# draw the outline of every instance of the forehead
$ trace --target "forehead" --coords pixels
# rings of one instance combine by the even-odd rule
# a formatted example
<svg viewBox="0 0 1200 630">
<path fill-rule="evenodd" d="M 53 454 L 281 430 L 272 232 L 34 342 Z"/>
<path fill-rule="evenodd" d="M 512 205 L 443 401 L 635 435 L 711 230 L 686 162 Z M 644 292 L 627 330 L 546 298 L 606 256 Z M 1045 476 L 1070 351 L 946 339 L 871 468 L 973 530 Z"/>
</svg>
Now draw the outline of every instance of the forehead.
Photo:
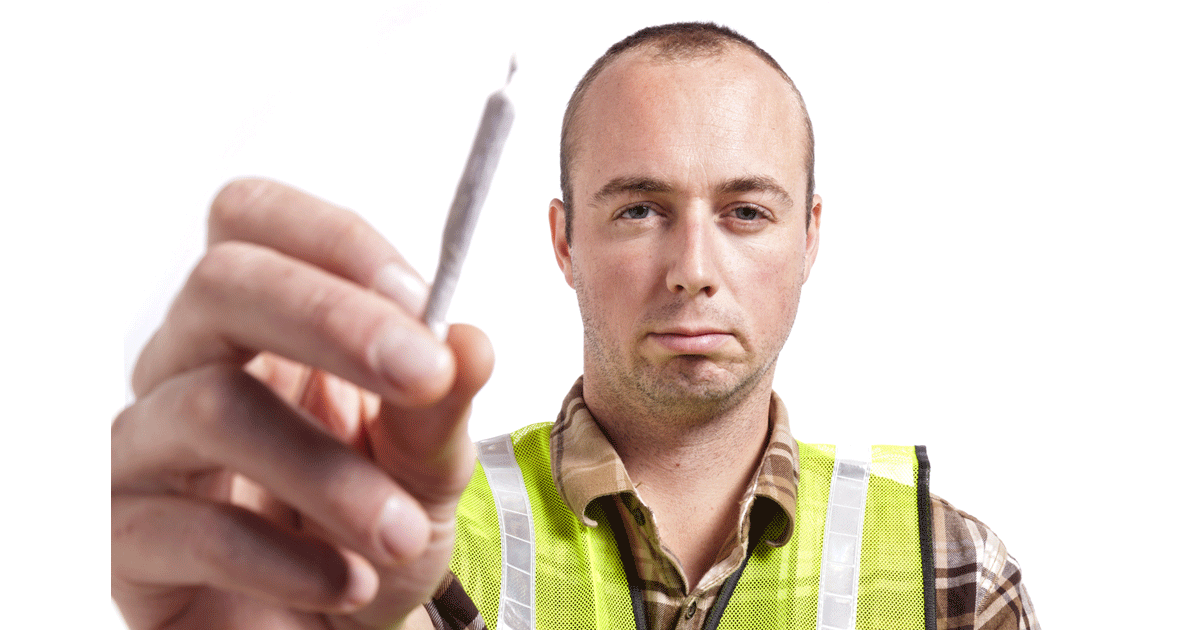
<svg viewBox="0 0 1200 630">
<path fill-rule="evenodd" d="M 575 166 L 573 176 L 581 194 L 590 195 L 597 180 L 618 176 L 673 178 L 770 176 L 799 192 L 803 186 L 805 136 L 800 99 L 781 74 L 756 55 L 735 45 L 720 54 L 679 60 L 660 60 L 647 50 L 634 50 L 615 60 L 597 76 L 580 105 L 574 142 Z"/>
</svg>

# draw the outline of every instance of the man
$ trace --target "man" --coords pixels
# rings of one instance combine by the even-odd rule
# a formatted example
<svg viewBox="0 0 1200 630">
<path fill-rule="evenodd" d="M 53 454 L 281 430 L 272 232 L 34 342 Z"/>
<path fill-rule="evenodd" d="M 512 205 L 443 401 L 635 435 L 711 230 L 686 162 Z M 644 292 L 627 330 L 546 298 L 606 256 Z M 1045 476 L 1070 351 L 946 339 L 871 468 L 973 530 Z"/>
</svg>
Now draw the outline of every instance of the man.
<svg viewBox="0 0 1200 630">
<path fill-rule="evenodd" d="M 802 286 L 816 258 L 822 199 L 813 193 L 811 131 L 800 94 L 769 56 L 740 35 L 712 25 L 685 24 L 645 29 L 613 47 L 581 81 L 563 122 L 563 197 L 549 208 L 553 248 L 565 279 L 578 295 L 585 332 L 584 371 L 555 424 L 484 444 L 479 472 L 464 427 L 470 400 L 490 375 L 492 357 L 486 337 L 470 326 L 454 326 L 443 345 L 417 320 L 427 288 L 388 244 L 353 214 L 270 182 L 234 182 L 213 201 L 209 249 L 136 365 L 133 385 L 139 399 L 113 425 L 113 594 L 131 627 L 296 627 L 475 627 L 504 618 L 505 601 L 524 596 L 503 564 L 520 564 L 508 521 L 495 516 L 509 489 L 529 505 L 538 588 L 575 588 L 576 599 L 536 599 L 540 626 L 600 626 L 588 595 L 607 589 L 613 625 L 700 628 L 754 612 L 741 593 L 759 594 L 766 568 L 805 557 L 824 590 L 829 579 L 820 536 L 831 484 L 797 483 L 807 470 L 771 386 L 775 361 L 792 327 Z M 922 625 L 935 609 L 939 627 L 1037 627 L 1016 566 L 990 530 L 943 502 L 874 476 L 862 510 L 875 509 L 878 488 L 900 487 L 913 514 L 882 535 L 916 544 L 918 511 L 927 519 L 914 573 L 891 579 L 918 601 L 902 621 Z M 782 618 L 833 623 L 829 604 Z M 858 619 L 889 622 L 867 605 Z M 859 542 L 879 533 L 866 516 Z M 504 477 L 519 470 L 525 481 L 505 486 Z M 506 451 L 514 464 L 496 469 Z"/>
</svg>

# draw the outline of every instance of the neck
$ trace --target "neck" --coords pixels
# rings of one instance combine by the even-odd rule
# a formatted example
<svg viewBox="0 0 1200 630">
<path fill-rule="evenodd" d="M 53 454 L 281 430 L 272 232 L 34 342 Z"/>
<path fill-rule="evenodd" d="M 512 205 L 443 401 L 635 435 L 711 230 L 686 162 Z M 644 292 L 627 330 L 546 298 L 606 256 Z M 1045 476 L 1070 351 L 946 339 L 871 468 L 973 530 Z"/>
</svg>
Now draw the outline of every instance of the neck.
<svg viewBox="0 0 1200 630">
<path fill-rule="evenodd" d="M 718 485 L 728 485 L 740 491 L 744 490 L 756 468 L 767 436 L 770 399 L 768 391 L 766 396 L 707 421 L 684 426 L 664 425 L 661 421 L 629 418 L 611 419 L 596 413 L 597 420 L 604 429 L 634 482 L 648 488 L 668 487 L 676 491 L 706 490 Z"/>
<path fill-rule="evenodd" d="M 585 401 L 622 460 L 643 501 L 652 509 L 662 542 L 678 559 L 689 589 L 695 587 L 706 571 L 717 561 L 721 548 L 738 526 L 740 503 L 756 472 L 768 436 L 771 396 L 769 377 L 730 408 L 683 422 L 661 413 L 629 413 L 628 409 L 606 406 L 602 397 L 594 403 L 587 391 L 587 381 L 585 376 Z"/>
</svg>

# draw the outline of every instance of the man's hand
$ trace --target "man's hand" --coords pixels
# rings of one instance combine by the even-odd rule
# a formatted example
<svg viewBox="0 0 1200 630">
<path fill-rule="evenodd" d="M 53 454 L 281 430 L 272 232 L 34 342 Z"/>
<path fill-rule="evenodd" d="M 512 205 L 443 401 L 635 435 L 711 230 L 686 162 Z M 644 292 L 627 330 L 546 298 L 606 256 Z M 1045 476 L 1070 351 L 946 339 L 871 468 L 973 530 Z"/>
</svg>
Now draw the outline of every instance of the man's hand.
<svg viewBox="0 0 1200 630">
<path fill-rule="evenodd" d="M 436 340 L 418 318 L 428 289 L 394 249 L 358 216 L 282 185 L 264 181 L 239 181 L 229 185 L 216 197 L 211 210 L 209 247 L 138 361 L 132 381 L 137 399 L 112 426 L 112 594 L 131 627 L 355 628 L 393 626 L 428 599 L 445 573 L 453 546 L 454 510 L 474 467 L 474 452 L 465 428 L 471 399 L 490 375 L 493 358 L 489 340 L 474 327 L 454 326 L 445 344 Z"/>
</svg>

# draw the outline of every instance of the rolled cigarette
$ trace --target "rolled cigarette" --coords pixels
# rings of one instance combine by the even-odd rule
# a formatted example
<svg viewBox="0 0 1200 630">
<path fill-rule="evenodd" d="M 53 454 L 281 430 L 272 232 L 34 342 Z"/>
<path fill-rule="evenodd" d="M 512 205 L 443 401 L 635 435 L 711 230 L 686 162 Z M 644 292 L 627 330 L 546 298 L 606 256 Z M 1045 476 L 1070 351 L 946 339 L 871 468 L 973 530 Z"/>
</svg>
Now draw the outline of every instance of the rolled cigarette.
<svg viewBox="0 0 1200 630">
<path fill-rule="evenodd" d="M 461 177 L 444 229 L 439 263 L 424 314 L 424 322 L 438 338 L 444 340 L 448 330 L 446 319 L 450 299 L 455 289 L 476 223 L 514 117 L 514 108 L 505 91 L 515 69 L 515 58 L 510 64 L 509 75 L 504 87 L 489 96 L 472 149 Z"/>
</svg>

